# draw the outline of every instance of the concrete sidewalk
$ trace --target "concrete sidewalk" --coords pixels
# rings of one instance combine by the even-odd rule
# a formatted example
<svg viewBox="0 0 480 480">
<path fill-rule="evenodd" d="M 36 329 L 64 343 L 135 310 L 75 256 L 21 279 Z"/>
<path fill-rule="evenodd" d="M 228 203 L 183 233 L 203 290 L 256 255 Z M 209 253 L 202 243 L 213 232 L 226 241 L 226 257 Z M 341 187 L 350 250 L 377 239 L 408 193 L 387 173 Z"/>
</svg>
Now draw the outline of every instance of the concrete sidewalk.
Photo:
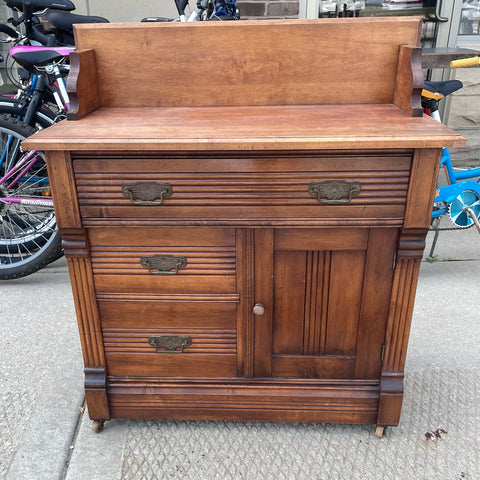
<svg viewBox="0 0 480 480">
<path fill-rule="evenodd" d="M 405 396 L 400 427 L 388 428 L 382 440 L 375 437 L 373 426 L 244 422 L 160 421 L 109 421 L 101 434 L 93 433 L 87 412 L 83 411 L 83 366 L 66 264 L 64 258 L 28 278 L 0 283 L 2 304 L 0 327 L 0 479 L 15 480 L 213 479 L 384 480 L 441 480 L 480 479 L 480 450 L 477 443 L 480 426 L 480 317 L 478 310 L 480 259 L 480 236 L 472 229 L 460 232 L 441 232 L 433 261 L 422 264 L 406 367 Z"/>
</svg>

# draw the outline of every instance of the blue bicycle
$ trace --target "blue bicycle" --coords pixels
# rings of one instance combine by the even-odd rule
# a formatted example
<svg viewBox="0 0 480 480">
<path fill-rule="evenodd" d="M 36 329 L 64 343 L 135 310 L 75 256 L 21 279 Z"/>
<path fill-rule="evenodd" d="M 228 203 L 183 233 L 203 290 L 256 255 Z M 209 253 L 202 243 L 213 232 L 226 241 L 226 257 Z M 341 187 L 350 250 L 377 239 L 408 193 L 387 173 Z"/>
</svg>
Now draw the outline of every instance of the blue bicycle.
<svg viewBox="0 0 480 480">
<path fill-rule="evenodd" d="M 448 148 L 444 148 L 441 157 L 441 167 L 444 167 L 447 184 L 436 189 L 432 214 L 432 227 L 435 232 L 435 236 L 430 254 L 432 258 L 439 231 L 438 224 L 442 216 L 447 215 L 456 228 L 466 228 L 475 226 L 480 234 L 480 167 L 463 170 L 454 170 Z M 436 120 L 441 121 L 438 109 L 438 104 L 441 99 L 463 87 L 462 81 L 457 80 L 437 82 L 425 81 L 422 93 L 422 105 L 426 113 Z M 468 64 L 463 61 L 459 64 L 452 61 L 452 68 L 458 68 L 458 66 L 478 65 L 480 57 L 474 57 Z"/>
</svg>

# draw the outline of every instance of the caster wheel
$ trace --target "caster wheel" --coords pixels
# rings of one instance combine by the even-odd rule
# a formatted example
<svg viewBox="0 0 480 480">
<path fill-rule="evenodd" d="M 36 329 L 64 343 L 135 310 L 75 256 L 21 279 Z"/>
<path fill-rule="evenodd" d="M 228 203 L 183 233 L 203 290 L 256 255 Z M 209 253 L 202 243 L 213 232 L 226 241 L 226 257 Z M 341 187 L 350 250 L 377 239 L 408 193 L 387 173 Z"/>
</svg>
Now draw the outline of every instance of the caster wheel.
<svg viewBox="0 0 480 480">
<path fill-rule="evenodd" d="M 104 426 L 105 420 L 94 420 L 92 425 L 92 429 L 95 433 L 99 433 L 103 430 Z"/>
<path fill-rule="evenodd" d="M 383 426 L 377 426 L 375 432 L 375 436 L 379 438 L 382 438 L 384 433 L 385 427 Z"/>
</svg>

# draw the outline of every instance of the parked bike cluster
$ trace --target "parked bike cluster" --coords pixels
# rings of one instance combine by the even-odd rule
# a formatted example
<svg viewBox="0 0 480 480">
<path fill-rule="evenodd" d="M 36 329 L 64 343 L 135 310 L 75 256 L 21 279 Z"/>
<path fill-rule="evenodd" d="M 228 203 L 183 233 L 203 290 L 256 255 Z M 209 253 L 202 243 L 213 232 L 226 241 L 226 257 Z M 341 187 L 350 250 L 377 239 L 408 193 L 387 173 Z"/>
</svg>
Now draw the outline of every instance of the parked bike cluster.
<svg viewBox="0 0 480 480">
<path fill-rule="evenodd" d="M 21 142 L 28 136 L 65 118 L 69 105 L 69 100 L 65 85 L 65 78 L 69 71 L 69 54 L 74 48 L 73 24 L 84 23 L 108 23 L 103 17 L 78 15 L 71 13 L 76 7 L 70 0 L 3 0 L 17 17 L 9 19 L 10 25 L 0 25 L 0 42 L 13 44 L 9 52 L 7 69 L 9 81 L 19 88 L 15 93 L 0 95 L 0 279 L 12 279 L 28 275 L 44 267 L 62 255 L 61 239 L 56 223 L 47 170 L 43 154 L 36 151 L 23 152 Z M 196 9 L 188 16 L 184 13 L 189 0 L 175 0 L 179 16 L 175 19 L 149 17 L 142 21 L 174 21 L 237 20 L 240 16 L 235 0 L 199 0 Z M 53 28 L 45 30 L 40 17 L 44 17 Z"/>
<path fill-rule="evenodd" d="M 22 151 L 21 141 L 39 129 L 46 128 L 66 117 L 69 101 L 64 80 L 69 71 L 68 55 L 74 48 L 73 23 L 108 23 L 106 18 L 73 14 L 74 4 L 68 0 L 3 0 L 18 15 L 8 21 L 13 27 L 0 25 L 0 42 L 13 44 L 6 62 L 9 81 L 19 87 L 15 93 L 0 95 L 0 279 L 12 279 L 28 275 L 42 268 L 62 255 L 61 239 L 56 224 L 47 170 L 43 154 L 37 151 Z M 456 227 L 467 227 L 475 224 L 480 231 L 478 220 L 480 216 L 480 184 L 471 179 L 480 175 L 480 169 L 473 169 L 458 174 L 453 170 L 447 148 L 442 157 L 442 164 L 447 170 L 448 185 L 437 190 L 432 220 L 447 214 Z M 236 20 L 241 17 L 235 0 L 198 0 L 196 7 L 188 16 L 185 12 L 189 0 L 175 0 L 179 18 L 148 17 L 142 20 L 148 22 L 181 21 L 211 21 Z M 435 116 L 439 99 L 462 87 L 461 81 L 427 83 L 424 92 L 424 108 Z M 53 26 L 45 31 L 41 19 L 42 15 Z"/>
</svg>

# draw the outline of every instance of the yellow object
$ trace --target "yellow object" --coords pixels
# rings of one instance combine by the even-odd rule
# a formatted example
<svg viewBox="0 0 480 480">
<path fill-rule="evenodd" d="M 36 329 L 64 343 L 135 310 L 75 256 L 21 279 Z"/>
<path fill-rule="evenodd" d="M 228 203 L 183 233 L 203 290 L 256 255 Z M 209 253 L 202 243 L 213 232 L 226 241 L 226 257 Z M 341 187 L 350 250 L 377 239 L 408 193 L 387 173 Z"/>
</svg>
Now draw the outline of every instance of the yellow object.
<svg viewBox="0 0 480 480">
<path fill-rule="evenodd" d="M 443 96 L 443 95 L 437 92 L 432 92 L 428 90 L 424 89 L 422 91 L 422 97 L 429 98 L 437 100 L 439 100 L 444 97 Z"/>
<path fill-rule="evenodd" d="M 472 66 L 476 66 L 480 64 L 480 57 L 478 56 L 474 56 L 476 57 L 471 57 L 463 59 L 455 60 L 451 61 L 450 64 L 450 68 L 459 68 Z"/>
</svg>

